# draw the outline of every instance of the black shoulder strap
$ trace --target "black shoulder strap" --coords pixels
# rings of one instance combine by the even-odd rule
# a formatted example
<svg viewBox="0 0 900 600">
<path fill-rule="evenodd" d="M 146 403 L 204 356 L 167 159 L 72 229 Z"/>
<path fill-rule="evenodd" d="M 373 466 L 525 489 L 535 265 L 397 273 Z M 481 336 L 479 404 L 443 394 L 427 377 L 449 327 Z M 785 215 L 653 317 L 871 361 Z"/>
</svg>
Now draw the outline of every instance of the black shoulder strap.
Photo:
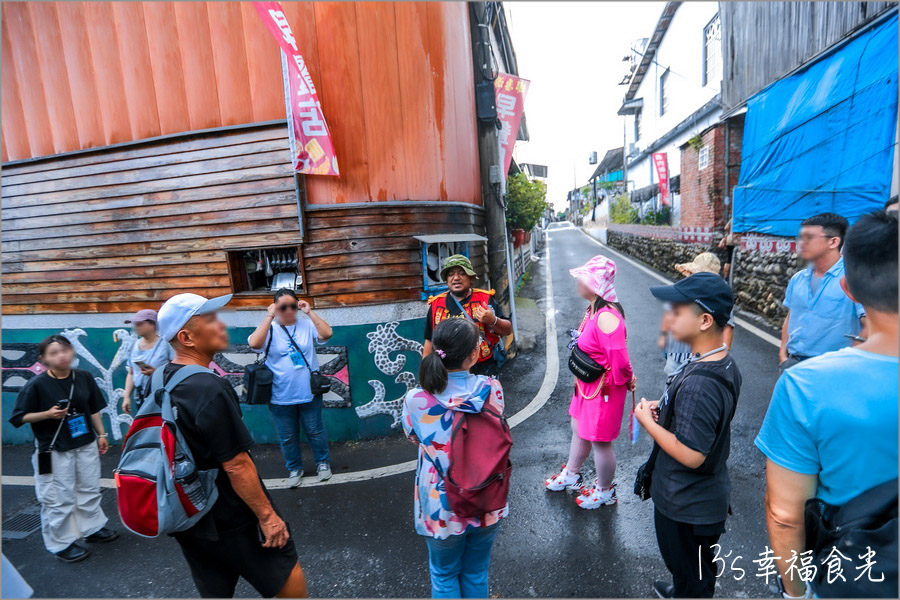
<svg viewBox="0 0 900 600">
<path fill-rule="evenodd" d="M 272 325 L 270 324 L 269 332 L 268 337 L 268 341 L 266 345 L 264 356 L 265 356 L 264 360 L 266 360 L 272 343 L 272 339 L 274 336 Z"/>
<path fill-rule="evenodd" d="M 291 344 L 302 356 L 304 361 L 311 370 L 313 366 L 308 362 L 302 350 L 296 342 L 283 324 L 280 324 L 281 328 L 282 328 L 289 339 Z"/>
<path fill-rule="evenodd" d="M 460 309 L 462 314 L 463 315 L 472 322 L 475 323 L 474 319 L 465 309 L 461 302 L 453 294 L 448 292 L 448 297 L 449 295 Z"/>
</svg>

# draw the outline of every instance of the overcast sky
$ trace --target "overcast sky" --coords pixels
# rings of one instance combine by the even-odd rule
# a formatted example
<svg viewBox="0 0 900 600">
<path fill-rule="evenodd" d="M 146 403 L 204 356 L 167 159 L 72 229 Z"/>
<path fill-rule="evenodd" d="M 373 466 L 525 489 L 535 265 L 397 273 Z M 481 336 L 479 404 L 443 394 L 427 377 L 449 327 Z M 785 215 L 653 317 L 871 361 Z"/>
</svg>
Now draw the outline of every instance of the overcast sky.
<svg viewBox="0 0 900 600">
<path fill-rule="evenodd" d="M 559 210 L 564 209 L 567 192 L 577 185 L 584 185 L 596 166 L 587 164 L 589 152 L 597 151 L 599 161 L 608 149 L 623 146 L 623 117 L 616 115 L 628 87 L 618 85 L 627 69 L 627 63 L 621 61 L 635 39 L 650 37 L 665 3 L 657 2 L 516 2 L 505 1 L 504 5 L 518 62 L 520 76 L 532 81 L 524 105 L 531 142 L 517 142 L 515 154 L 516 161 L 548 165 L 548 200 Z"/>
</svg>

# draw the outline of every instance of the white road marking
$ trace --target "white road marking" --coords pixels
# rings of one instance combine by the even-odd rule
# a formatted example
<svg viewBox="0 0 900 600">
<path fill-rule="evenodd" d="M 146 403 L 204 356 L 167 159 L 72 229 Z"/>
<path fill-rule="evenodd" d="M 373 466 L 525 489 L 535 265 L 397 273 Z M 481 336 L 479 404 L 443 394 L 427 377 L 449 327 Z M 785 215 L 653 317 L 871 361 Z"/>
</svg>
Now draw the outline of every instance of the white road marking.
<svg viewBox="0 0 900 600">
<path fill-rule="evenodd" d="M 550 260 L 549 235 L 545 232 L 546 251 L 544 259 L 546 307 L 545 314 L 546 344 L 546 365 L 544 378 L 541 387 L 527 406 L 508 419 L 508 423 L 511 428 L 520 424 L 535 414 L 546 404 L 555 388 L 558 378 L 559 362 Z M 314 476 L 303 477 L 301 488 L 349 483 L 387 477 L 416 470 L 417 460 L 411 460 L 402 463 L 353 472 L 335 474 L 329 481 L 321 482 Z M 15 476 L 3 475 L 1 485 L 34 485 L 34 478 L 30 476 Z M 284 478 L 264 479 L 267 489 L 289 489 L 288 480 Z M 100 487 L 115 489 L 115 480 L 103 478 Z"/>
<path fill-rule="evenodd" d="M 665 284 L 669 284 L 673 283 L 672 281 L 631 258 L 601 242 L 588 234 L 584 230 L 578 229 L 582 234 L 597 245 L 615 254 L 623 260 L 648 275 Z M 743 319 L 736 317 L 735 323 L 761 339 L 779 348 L 781 345 L 781 340 Z"/>
</svg>

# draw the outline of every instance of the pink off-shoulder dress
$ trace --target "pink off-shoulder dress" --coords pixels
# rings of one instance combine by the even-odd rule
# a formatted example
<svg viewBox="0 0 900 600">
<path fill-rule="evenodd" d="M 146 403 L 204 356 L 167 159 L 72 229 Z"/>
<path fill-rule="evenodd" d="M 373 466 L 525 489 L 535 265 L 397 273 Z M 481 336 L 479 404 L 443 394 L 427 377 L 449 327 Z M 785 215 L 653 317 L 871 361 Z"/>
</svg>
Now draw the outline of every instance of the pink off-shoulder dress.
<svg viewBox="0 0 900 600">
<path fill-rule="evenodd" d="M 587 383 L 578 380 L 568 413 L 577 420 L 579 437 L 587 441 L 610 442 L 617 438 L 621 430 L 628 384 L 633 373 L 626 342 L 626 328 L 624 318 L 612 307 L 604 307 L 584 322 L 577 342 L 578 346 L 609 371 L 597 382 Z M 602 332 L 598 325 L 599 314 L 610 312 L 619 319 L 619 325 L 614 331 L 608 334 Z M 601 383 L 604 387 L 597 391 Z"/>
</svg>

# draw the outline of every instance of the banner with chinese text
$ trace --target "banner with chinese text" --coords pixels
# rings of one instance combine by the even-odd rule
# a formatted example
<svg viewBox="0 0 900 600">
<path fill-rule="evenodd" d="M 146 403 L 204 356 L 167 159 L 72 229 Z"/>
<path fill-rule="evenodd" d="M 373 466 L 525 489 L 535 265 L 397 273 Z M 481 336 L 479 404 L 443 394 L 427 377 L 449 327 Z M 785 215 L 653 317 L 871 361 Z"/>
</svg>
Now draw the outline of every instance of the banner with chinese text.
<svg viewBox="0 0 900 600">
<path fill-rule="evenodd" d="M 499 134 L 500 152 L 500 160 L 503 167 L 503 178 L 508 173 L 520 123 L 524 110 L 524 100 L 530 81 L 500 72 L 494 82 L 495 88 L 495 100 L 497 116 L 501 123 Z"/>
<path fill-rule="evenodd" d="M 668 205 L 669 203 L 669 173 L 667 159 L 667 153 L 653 153 L 652 156 L 659 182 L 661 200 L 663 204 Z"/>
<path fill-rule="evenodd" d="M 288 117 L 291 123 L 293 164 L 295 171 L 306 174 L 315 174 L 339 176 L 337 160 L 333 145 L 316 90 L 280 3 L 276 2 L 254 2 L 254 7 L 268 30 L 278 42 L 288 65 L 287 71 L 289 100 L 287 104 Z"/>
</svg>

